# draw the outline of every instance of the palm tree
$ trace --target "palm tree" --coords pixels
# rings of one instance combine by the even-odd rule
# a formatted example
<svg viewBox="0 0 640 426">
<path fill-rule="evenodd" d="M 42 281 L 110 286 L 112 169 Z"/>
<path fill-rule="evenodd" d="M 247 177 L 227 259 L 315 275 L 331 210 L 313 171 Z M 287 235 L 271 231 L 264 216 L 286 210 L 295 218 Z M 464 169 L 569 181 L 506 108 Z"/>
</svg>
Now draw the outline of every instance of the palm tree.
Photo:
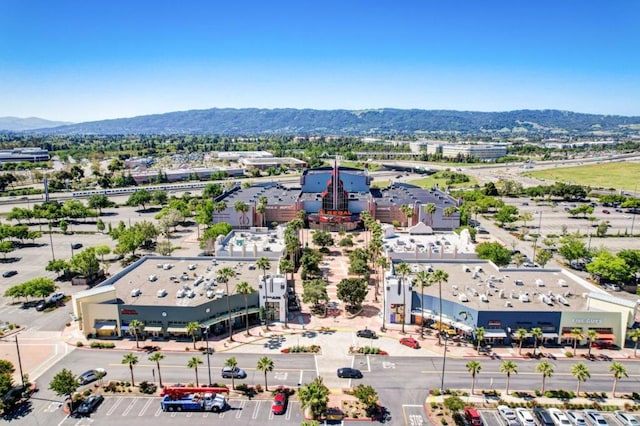
<svg viewBox="0 0 640 426">
<path fill-rule="evenodd" d="M 296 289 L 295 288 L 294 274 L 294 266 L 292 262 L 288 259 L 284 258 L 280 261 L 279 267 L 280 271 L 284 273 L 285 277 L 287 273 L 291 273 L 292 288 Z"/>
<path fill-rule="evenodd" d="M 534 338 L 534 350 L 533 354 L 535 358 L 536 355 L 537 345 L 538 345 L 539 339 L 541 339 L 543 335 L 542 329 L 537 327 L 531 329 L 531 334 Z"/>
<path fill-rule="evenodd" d="M 422 312 L 421 331 L 421 338 L 424 338 L 424 330 L 425 326 L 424 315 L 425 310 L 424 309 L 424 289 L 432 285 L 431 275 L 429 272 L 422 270 L 424 271 L 419 271 L 416 275 L 416 283 L 420 286 L 421 292 L 421 304 L 420 304 Z"/>
<path fill-rule="evenodd" d="M 322 377 L 318 376 L 309 384 L 301 387 L 298 392 L 298 396 L 301 403 L 302 408 L 311 412 L 309 417 L 316 418 L 322 415 L 326 412 L 328 401 L 328 396 L 330 392 L 326 385 L 324 385 Z"/>
<path fill-rule="evenodd" d="M 506 394 L 509 395 L 509 390 L 510 378 L 511 374 L 517 374 L 517 365 L 514 361 L 506 360 L 502 362 L 500 369 L 501 372 L 505 373 L 507 378 L 506 383 Z"/>
<path fill-rule="evenodd" d="M 232 380 L 232 389 L 236 390 L 235 389 L 235 373 L 234 373 L 237 366 L 237 361 L 235 357 L 230 357 L 225 361 L 224 366 L 226 367 L 230 367 L 232 370 L 231 378 Z"/>
<path fill-rule="evenodd" d="M 233 207 L 235 211 L 242 214 L 242 222 L 241 227 L 248 225 L 246 217 L 246 214 L 249 210 L 249 205 L 246 203 L 242 201 L 236 201 Z"/>
<path fill-rule="evenodd" d="M 132 353 L 129 353 L 124 355 L 121 361 L 121 364 L 128 364 L 128 365 L 130 369 L 132 386 L 136 387 L 135 386 L 133 370 L 133 366 L 137 364 L 138 362 L 138 357 L 136 356 Z"/>
<path fill-rule="evenodd" d="M 265 287 L 265 307 L 266 319 L 265 317 L 266 330 L 269 331 L 269 309 L 266 307 L 269 302 L 268 287 L 266 271 L 271 268 L 271 263 L 269 259 L 265 257 L 262 257 L 257 260 L 256 265 L 257 268 L 263 270 L 263 280 Z"/>
<path fill-rule="evenodd" d="M 198 370 L 198 365 L 202 364 L 202 360 L 199 357 L 195 356 L 188 360 L 187 365 L 188 368 L 193 368 L 195 371 L 196 383 L 196 387 L 199 387 Z"/>
<path fill-rule="evenodd" d="M 435 204 L 433 203 L 429 203 L 424 206 L 424 210 L 429 216 L 429 221 L 430 226 L 433 226 L 434 221 L 433 216 L 437 209 Z"/>
<path fill-rule="evenodd" d="M 545 386 L 546 378 L 552 376 L 554 372 L 554 369 L 552 364 L 545 360 L 536 365 L 536 371 L 542 374 L 542 379 L 541 394 L 545 394 Z"/>
<path fill-rule="evenodd" d="M 405 215 L 406 219 L 406 226 L 409 227 L 409 220 L 414 214 L 414 207 L 406 204 L 404 204 L 400 206 L 400 208 L 401 212 Z"/>
<path fill-rule="evenodd" d="M 264 227 L 266 224 L 266 215 L 265 215 L 268 202 L 268 200 L 266 196 L 261 196 L 258 201 L 257 207 L 256 208 L 256 212 L 260 214 L 262 219 L 262 226 Z"/>
<path fill-rule="evenodd" d="M 442 282 L 448 282 L 449 277 L 448 273 L 440 269 L 436 269 L 432 274 L 432 282 L 438 283 L 439 301 L 439 317 L 440 327 L 442 327 L 442 315 L 443 311 L 442 304 Z M 441 345 L 441 330 L 439 330 L 438 337 L 438 344 Z"/>
<path fill-rule="evenodd" d="M 163 387 L 162 382 L 160 367 L 160 361 L 164 359 L 166 357 L 160 352 L 155 352 L 148 358 L 150 361 L 155 362 L 158 370 L 159 384 L 160 387 Z"/>
<path fill-rule="evenodd" d="M 573 353 L 574 357 L 576 354 L 576 350 L 579 339 L 580 340 L 585 337 L 584 336 L 582 328 L 573 328 L 571 331 L 571 335 L 573 339 Z"/>
<path fill-rule="evenodd" d="M 240 282 L 236 288 L 236 292 L 244 296 L 245 306 L 245 314 L 246 332 L 246 336 L 250 336 L 249 329 L 248 304 L 248 296 L 256 291 L 247 281 Z"/>
<path fill-rule="evenodd" d="M 477 342 L 477 352 L 479 352 L 481 344 L 484 339 L 486 331 L 484 327 L 478 327 L 475 331 Z"/>
<path fill-rule="evenodd" d="M 388 258 L 383 256 L 376 258 L 375 265 L 380 268 L 380 279 L 376 281 L 376 286 L 375 291 L 377 295 L 379 292 L 379 283 L 384 280 L 384 271 L 388 268 L 390 263 Z M 384 304 L 384 299 L 383 302 Z"/>
<path fill-rule="evenodd" d="M 598 335 L 597 331 L 592 329 L 589 329 L 587 332 L 588 344 L 589 345 L 588 352 L 588 357 L 591 357 L 592 343 L 597 337 Z"/>
<path fill-rule="evenodd" d="M 134 334 L 136 342 L 136 347 L 139 348 L 139 334 L 142 330 L 144 326 L 144 324 L 140 321 L 136 319 L 133 320 L 129 322 L 129 329 Z"/>
<path fill-rule="evenodd" d="M 443 215 L 446 217 L 450 217 L 454 215 L 457 211 L 457 208 L 452 206 L 451 206 L 444 208 L 443 213 Z M 453 230 L 453 226 L 452 224 L 452 228 Z"/>
<path fill-rule="evenodd" d="M 472 384 L 471 395 L 474 395 L 474 391 L 476 382 L 476 375 L 481 371 L 482 367 L 480 362 L 473 360 L 475 361 L 471 361 L 467 362 L 466 367 L 469 372 L 472 376 Z"/>
<path fill-rule="evenodd" d="M 528 332 L 526 329 L 522 328 L 518 328 L 516 331 L 516 337 L 519 342 L 519 355 L 521 355 L 522 350 L 522 346 Z"/>
<path fill-rule="evenodd" d="M 401 275 L 402 279 L 402 287 L 401 287 L 403 294 L 403 303 L 404 313 L 406 314 L 407 310 L 406 301 L 406 290 L 405 292 L 406 277 L 411 271 L 409 264 L 402 262 L 397 265 L 395 269 L 397 273 Z M 406 315 L 403 315 L 402 328 L 401 334 L 405 334 Z"/>
<path fill-rule="evenodd" d="M 630 337 L 634 343 L 634 358 L 637 357 L 637 352 L 638 344 L 640 341 L 640 329 L 633 329 L 629 334 Z"/>
<path fill-rule="evenodd" d="M 580 388 L 581 382 L 586 382 L 587 379 L 590 378 L 590 373 L 588 367 L 584 363 L 580 362 L 581 363 L 574 364 L 571 368 L 571 372 L 573 376 L 577 379 L 577 385 L 576 396 L 580 397 L 579 396 L 580 392 Z"/>
<path fill-rule="evenodd" d="M 196 338 L 197 334 L 200 330 L 200 326 L 198 322 L 189 322 L 186 327 L 186 330 L 187 334 L 191 336 L 193 340 L 193 348 L 196 349 Z"/>
<path fill-rule="evenodd" d="M 257 363 L 257 367 L 256 367 L 258 371 L 262 371 L 264 373 L 265 383 L 265 391 L 268 391 L 267 373 L 273 371 L 274 367 L 274 363 L 273 360 L 265 356 L 264 356 L 259 359 Z"/>
<path fill-rule="evenodd" d="M 618 362 L 613 362 L 608 370 L 613 373 L 614 377 L 613 387 L 612 390 L 612 395 L 614 399 L 617 385 L 619 379 L 624 377 L 628 377 L 627 369 L 622 363 Z"/>
<path fill-rule="evenodd" d="M 229 280 L 233 277 L 235 277 L 236 273 L 232 268 L 228 267 L 222 267 L 218 272 L 218 282 L 224 282 L 226 287 L 226 294 L 228 313 L 228 321 L 229 337 L 229 341 L 233 342 L 233 323 L 231 317 L 230 292 L 229 294 Z"/>
</svg>

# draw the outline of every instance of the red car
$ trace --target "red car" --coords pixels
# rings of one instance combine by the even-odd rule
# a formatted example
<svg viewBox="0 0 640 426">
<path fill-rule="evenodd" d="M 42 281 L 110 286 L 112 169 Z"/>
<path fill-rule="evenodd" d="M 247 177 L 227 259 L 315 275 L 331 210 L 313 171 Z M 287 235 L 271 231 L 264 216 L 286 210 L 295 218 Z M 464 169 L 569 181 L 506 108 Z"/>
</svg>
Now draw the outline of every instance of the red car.
<svg viewBox="0 0 640 426">
<path fill-rule="evenodd" d="M 410 337 L 405 337 L 400 339 L 400 344 L 407 346 L 411 348 L 418 349 L 420 348 L 420 345 L 414 338 Z"/>
<path fill-rule="evenodd" d="M 272 408 L 272 413 L 276 415 L 281 415 L 285 413 L 288 403 L 288 395 L 284 392 L 278 392 L 275 396 L 273 401 Z"/>
</svg>

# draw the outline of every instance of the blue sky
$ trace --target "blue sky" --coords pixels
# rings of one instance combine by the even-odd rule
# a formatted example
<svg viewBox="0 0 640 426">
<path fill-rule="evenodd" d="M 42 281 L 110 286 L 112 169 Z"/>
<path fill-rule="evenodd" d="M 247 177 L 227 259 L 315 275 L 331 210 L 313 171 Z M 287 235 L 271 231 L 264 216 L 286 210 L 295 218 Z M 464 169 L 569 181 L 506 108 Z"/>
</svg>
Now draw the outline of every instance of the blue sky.
<svg viewBox="0 0 640 426">
<path fill-rule="evenodd" d="M 55 120 L 82 121 L 124 117 L 181 110 L 232 107 L 345 109 L 404 108 L 500 111 L 519 109 L 556 109 L 605 114 L 640 115 L 640 2 L 635 0 L 603 1 L 544 0 L 476 1 L 364 1 L 350 0 L 295 1 L 95 0 L 0 0 L 0 116 L 39 117 Z"/>
</svg>

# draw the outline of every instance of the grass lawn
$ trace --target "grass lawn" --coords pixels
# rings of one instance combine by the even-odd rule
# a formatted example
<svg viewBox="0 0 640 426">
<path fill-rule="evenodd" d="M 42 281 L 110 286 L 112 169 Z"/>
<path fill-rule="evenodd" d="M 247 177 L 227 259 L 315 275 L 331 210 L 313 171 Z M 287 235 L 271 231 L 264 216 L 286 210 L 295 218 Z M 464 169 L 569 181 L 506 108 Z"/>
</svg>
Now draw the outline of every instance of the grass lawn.
<svg viewBox="0 0 640 426">
<path fill-rule="evenodd" d="M 640 173 L 640 163 L 630 162 L 615 162 L 613 163 L 606 163 L 563 168 L 556 168 L 530 172 L 525 173 L 524 175 L 543 179 L 551 181 L 577 184 L 590 186 L 594 188 L 602 188 L 607 189 L 611 188 L 620 189 L 633 190 L 637 184 Z"/>
<path fill-rule="evenodd" d="M 344 161 L 339 161 L 339 166 L 346 167 L 350 167 L 360 169 L 364 169 L 364 166 L 365 162 L 348 161 L 346 160 Z M 369 166 L 369 171 L 375 171 L 381 169 L 382 167 L 381 165 L 374 163 L 370 163 Z"/>
<path fill-rule="evenodd" d="M 427 189 L 433 187 L 436 183 L 442 189 L 449 187 L 453 189 L 460 188 L 470 188 L 475 186 L 477 182 L 473 177 L 469 176 L 470 180 L 469 182 L 458 183 L 450 185 L 446 183 L 448 178 L 441 177 L 439 173 L 436 174 L 426 177 L 414 180 L 408 181 L 408 183 L 422 187 Z"/>
</svg>

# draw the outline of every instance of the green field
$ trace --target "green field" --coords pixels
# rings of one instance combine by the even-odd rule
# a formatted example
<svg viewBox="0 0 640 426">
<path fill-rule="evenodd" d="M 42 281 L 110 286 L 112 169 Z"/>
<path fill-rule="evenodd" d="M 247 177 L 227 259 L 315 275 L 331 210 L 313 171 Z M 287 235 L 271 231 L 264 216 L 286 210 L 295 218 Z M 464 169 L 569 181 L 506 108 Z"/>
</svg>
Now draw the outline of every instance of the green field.
<svg viewBox="0 0 640 426">
<path fill-rule="evenodd" d="M 560 182 L 577 184 L 590 186 L 593 188 L 602 188 L 606 189 L 613 188 L 617 189 L 634 190 L 637 185 L 640 181 L 640 163 L 630 162 L 614 162 L 610 163 L 606 163 L 573 167 L 557 168 L 543 170 L 524 173 L 525 176 L 529 176 L 554 182 Z"/>
<path fill-rule="evenodd" d="M 437 183 L 440 189 L 444 189 L 449 188 L 453 189 L 460 188 L 471 188 L 475 186 L 478 182 L 471 176 L 469 176 L 470 180 L 469 182 L 459 183 L 449 185 L 446 178 L 439 177 L 438 172 L 436 174 L 426 177 L 414 180 L 408 181 L 408 183 L 419 186 L 423 188 L 431 188 Z"/>
</svg>

